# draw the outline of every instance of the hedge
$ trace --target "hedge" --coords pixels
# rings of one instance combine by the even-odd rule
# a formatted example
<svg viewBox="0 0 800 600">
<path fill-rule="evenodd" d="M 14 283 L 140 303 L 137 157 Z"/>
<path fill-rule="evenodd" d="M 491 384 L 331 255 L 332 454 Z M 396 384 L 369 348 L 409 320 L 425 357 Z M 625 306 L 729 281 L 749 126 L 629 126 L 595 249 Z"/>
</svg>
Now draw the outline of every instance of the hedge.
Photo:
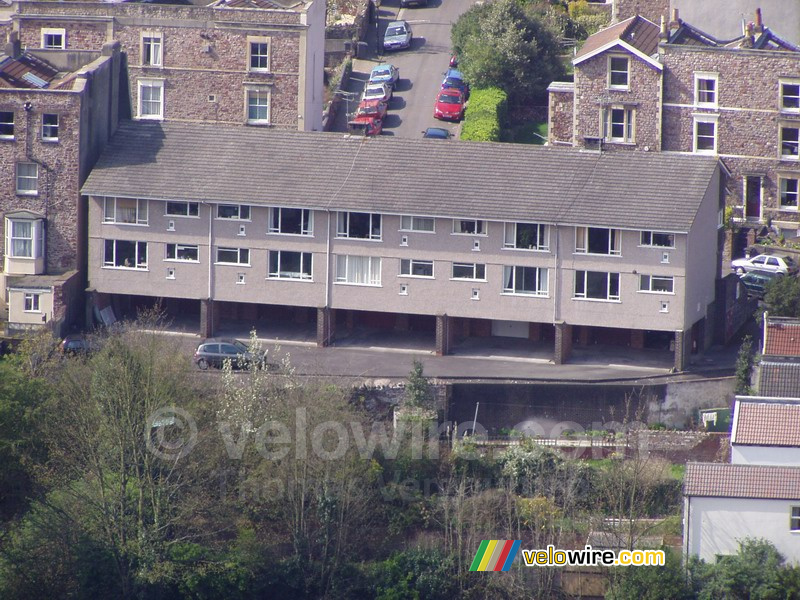
<svg viewBox="0 0 800 600">
<path fill-rule="evenodd" d="M 475 89 L 471 93 L 461 134 L 461 140 L 482 141 L 500 141 L 501 130 L 507 115 L 507 94 L 500 88 L 493 87 L 482 89 Z"/>
</svg>

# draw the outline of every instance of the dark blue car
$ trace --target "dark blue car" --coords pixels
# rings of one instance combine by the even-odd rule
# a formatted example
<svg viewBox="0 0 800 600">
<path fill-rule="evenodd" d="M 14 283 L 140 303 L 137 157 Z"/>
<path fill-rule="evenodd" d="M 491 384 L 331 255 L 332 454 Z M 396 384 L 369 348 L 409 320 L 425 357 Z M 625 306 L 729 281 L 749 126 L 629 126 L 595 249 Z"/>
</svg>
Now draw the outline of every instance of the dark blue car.
<svg viewBox="0 0 800 600">
<path fill-rule="evenodd" d="M 463 93 L 465 98 L 469 96 L 469 85 L 465 80 L 462 73 L 456 69 L 452 68 L 447 70 L 441 85 L 441 89 L 457 89 Z"/>
</svg>

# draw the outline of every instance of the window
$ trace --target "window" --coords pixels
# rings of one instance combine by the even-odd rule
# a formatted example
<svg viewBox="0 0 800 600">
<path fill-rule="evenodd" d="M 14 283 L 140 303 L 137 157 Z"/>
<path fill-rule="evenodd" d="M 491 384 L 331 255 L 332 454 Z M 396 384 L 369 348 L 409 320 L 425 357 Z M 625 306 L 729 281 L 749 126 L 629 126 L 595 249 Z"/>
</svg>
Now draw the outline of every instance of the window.
<svg viewBox="0 0 800 600">
<path fill-rule="evenodd" d="M 304 235 L 309 236 L 313 234 L 313 219 L 312 212 L 308 209 L 301 209 L 275 207 L 270 208 L 269 225 L 269 233 Z"/>
<path fill-rule="evenodd" d="M 401 231 L 435 232 L 435 219 L 429 217 L 407 216 L 401 216 Z"/>
<path fill-rule="evenodd" d="M 485 264 L 463 263 L 453 263 L 452 268 L 452 279 L 478 280 L 485 280 Z"/>
<path fill-rule="evenodd" d="M 609 87 L 614 88 L 627 89 L 629 84 L 629 59 L 626 57 L 621 57 L 609 56 Z"/>
<path fill-rule="evenodd" d="M 14 111 L 0 111 L 0 139 L 14 139 Z"/>
<path fill-rule="evenodd" d="M 639 291 L 645 292 L 664 293 L 674 293 L 674 278 L 671 276 L 660 276 L 640 275 Z"/>
<path fill-rule="evenodd" d="M 46 28 L 41 30 L 42 42 L 42 49 L 65 49 L 65 29 L 52 29 Z"/>
<path fill-rule="evenodd" d="M 790 527 L 790 531 L 800 531 L 800 506 L 791 506 Z"/>
<path fill-rule="evenodd" d="M 250 205 L 237 205 L 221 204 L 217 206 L 217 218 L 221 219 L 250 220 Z"/>
<path fill-rule="evenodd" d="M 630 108 L 618 107 L 609 107 L 602 110 L 603 128 L 603 137 L 605 141 L 634 143 L 633 122 L 633 118 L 634 110 Z"/>
<path fill-rule="evenodd" d="M 230 264 L 249 265 L 249 249 L 243 248 L 217 248 L 217 263 L 226 264 Z"/>
<path fill-rule="evenodd" d="M 247 104 L 247 122 L 250 124 L 268 124 L 270 116 L 270 91 L 266 88 L 254 88 L 246 90 Z"/>
<path fill-rule="evenodd" d="M 549 233 L 547 225 L 530 223 L 505 223 L 505 228 L 504 247 L 509 248 L 522 249 L 547 250 L 549 245 Z"/>
<path fill-rule="evenodd" d="M 166 246 L 166 251 L 165 260 L 170 260 L 192 262 L 199 262 L 199 250 L 197 245 L 173 244 L 168 243 Z"/>
<path fill-rule="evenodd" d="M 401 259 L 400 272 L 400 276 L 407 276 L 431 278 L 434 278 L 434 265 L 433 261 L 412 259 Z"/>
<path fill-rule="evenodd" d="M 669 302 L 667 301 L 661 301 L 660 304 L 659 312 L 664 313 L 668 313 L 669 311 Z M 737 285 L 737 293 L 738 291 L 738 283 Z M 738 295 L 737 298 L 738 300 Z"/>
<path fill-rule="evenodd" d="M 40 312 L 40 294 L 32 293 L 24 293 L 24 312 Z"/>
<path fill-rule="evenodd" d="M 138 107 L 138 117 L 141 119 L 162 120 L 164 113 L 164 98 L 163 96 L 164 84 L 163 80 L 140 79 L 138 82 L 138 96 L 139 100 Z"/>
<path fill-rule="evenodd" d="M 611 255 L 621 255 L 621 231 L 616 229 L 589 227 L 576 227 L 576 253 Z"/>
<path fill-rule="evenodd" d="M 256 38 L 248 37 L 249 51 L 249 69 L 252 71 L 268 71 L 270 67 L 269 56 L 269 38 Z"/>
<path fill-rule="evenodd" d="M 780 197 L 780 209 L 798 210 L 798 205 L 799 193 L 800 189 L 798 185 L 800 181 L 797 177 L 779 177 Z"/>
<path fill-rule="evenodd" d="M 695 103 L 697 106 L 716 107 L 718 103 L 717 96 L 717 74 L 713 73 L 695 73 Z"/>
<path fill-rule="evenodd" d="M 169 201 L 166 203 L 165 216 L 179 216 L 198 217 L 199 213 L 199 203 L 195 202 L 179 202 Z"/>
<path fill-rule="evenodd" d="M 282 251 L 269 251 L 269 278 L 295 279 L 312 280 L 312 254 L 308 252 Z"/>
<path fill-rule="evenodd" d="M 674 242 L 675 238 L 674 234 L 654 231 L 641 231 L 641 246 L 674 248 L 675 244 Z"/>
<path fill-rule="evenodd" d="M 59 135 L 59 118 L 58 114 L 52 114 L 44 113 L 42 116 L 42 140 L 53 142 L 58 141 Z"/>
<path fill-rule="evenodd" d="M 694 122 L 694 152 L 699 153 L 716 153 L 717 149 L 716 132 L 716 118 L 707 117 L 695 117 Z"/>
<path fill-rule="evenodd" d="M 619 286 L 619 273 L 614 273 L 583 271 L 575 271 L 575 280 L 574 297 L 581 299 L 610 300 L 615 301 L 620 299 Z"/>
<path fill-rule="evenodd" d="M 7 218 L 5 227 L 6 239 L 6 255 L 13 258 L 41 258 L 43 255 L 44 243 L 44 229 L 42 220 L 18 220 L 11 218 Z"/>
<path fill-rule="evenodd" d="M 455 219 L 453 222 L 453 233 L 456 234 L 481 235 L 487 235 L 487 230 L 486 221 L 480 220 L 467 220 Z"/>
<path fill-rule="evenodd" d="M 16 178 L 16 193 L 20 195 L 38 195 L 38 163 L 27 163 L 21 162 L 17 163 Z"/>
<path fill-rule="evenodd" d="M 781 157 L 795 159 L 800 158 L 800 127 L 796 126 L 781 126 L 781 137 L 780 141 L 781 145 Z"/>
<path fill-rule="evenodd" d="M 142 65 L 158 67 L 162 66 L 162 37 L 161 33 L 155 32 L 144 32 L 142 35 Z"/>
<path fill-rule="evenodd" d="M 503 285 L 503 293 L 509 294 L 530 295 L 546 296 L 548 292 L 548 270 L 544 268 L 516 266 L 504 266 Z"/>
<path fill-rule="evenodd" d="M 336 282 L 363 285 L 379 286 L 381 283 L 381 257 L 356 256 L 350 255 L 336 255 Z"/>
<path fill-rule="evenodd" d="M 175 275 L 175 268 L 168 268 L 167 271 L 166 279 L 174 280 L 176 278 Z"/>
<path fill-rule="evenodd" d="M 381 239 L 381 214 L 349 212 L 339 212 L 337 215 L 337 237 L 379 240 Z"/>
<path fill-rule="evenodd" d="M 129 224 L 135 224 L 146 225 L 148 222 L 148 201 L 139 199 L 106 197 L 104 200 L 104 223 Z"/>
<path fill-rule="evenodd" d="M 786 112 L 800 112 L 800 82 L 794 81 L 788 82 L 780 82 L 780 103 L 781 111 Z"/>
<path fill-rule="evenodd" d="M 147 269 L 147 242 L 141 242 L 122 240 L 105 240 L 104 247 L 104 266 L 108 267 L 138 269 Z"/>
</svg>

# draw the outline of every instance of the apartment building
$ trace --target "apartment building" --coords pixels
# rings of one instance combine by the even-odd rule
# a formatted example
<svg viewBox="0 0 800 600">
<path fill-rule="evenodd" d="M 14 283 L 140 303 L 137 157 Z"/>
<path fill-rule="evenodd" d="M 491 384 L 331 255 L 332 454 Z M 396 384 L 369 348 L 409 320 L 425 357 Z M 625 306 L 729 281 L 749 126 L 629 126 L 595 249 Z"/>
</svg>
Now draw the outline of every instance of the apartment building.
<svg viewBox="0 0 800 600">
<path fill-rule="evenodd" d="M 83 193 L 89 196 L 89 282 L 95 306 L 120 312 L 140 301 L 159 297 L 181 314 L 196 314 L 202 335 L 212 335 L 222 319 L 282 316 L 316 323 L 319 345 L 335 342 L 337 327 L 365 326 L 429 331 L 438 353 L 445 355 L 460 337 L 506 335 L 553 341 L 555 362 L 567 361 L 573 344 L 608 343 L 640 348 L 661 344 L 674 347 L 676 367 L 684 368 L 690 352 L 707 344 L 706 320 L 715 296 L 716 242 L 704 233 L 718 227 L 721 171 L 717 159 L 628 153 L 601 154 L 514 145 L 466 143 L 443 145 L 424 140 L 366 139 L 337 134 L 295 133 L 193 124 L 125 122 L 84 184 Z M 663 206 L 654 190 L 676 190 L 668 207 Z"/>
<path fill-rule="evenodd" d="M 101 50 L 65 51 L 43 53 L 34 50 L 22 51 L 18 43 L 10 43 L 0 55 L 0 227 L 4 241 L 0 254 L 0 320 L 5 334 L 47 324 L 58 332 L 82 313 L 84 280 L 81 264 L 85 260 L 86 230 L 85 203 L 81 203 L 80 188 L 102 147 L 116 127 L 121 58 L 118 44 L 106 44 Z"/>
<path fill-rule="evenodd" d="M 13 3 L 6 29 L 21 42 L 23 48 L 45 53 L 63 50 L 98 50 L 105 44 L 118 40 L 126 59 L 128 97 L 123 99 L 122 113 L 135 119 L 240 124 L 298 130 L 322 130 L 325 3 L 318 0 L 216 0 L 206 5 L 194 5 L 187 2 L 56 2 L 48 0 L 19 0 Z"/>
</svg>

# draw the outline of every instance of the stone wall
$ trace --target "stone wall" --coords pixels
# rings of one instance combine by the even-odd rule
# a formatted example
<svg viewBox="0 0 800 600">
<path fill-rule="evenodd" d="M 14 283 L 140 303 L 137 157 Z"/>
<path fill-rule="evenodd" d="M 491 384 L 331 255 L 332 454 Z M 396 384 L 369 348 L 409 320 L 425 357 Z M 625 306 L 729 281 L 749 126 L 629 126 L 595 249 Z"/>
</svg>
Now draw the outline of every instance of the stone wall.
<svg viewBox="0 0 800 600">
<path fill-rule="evenodd" d="M 698 410 L 702 408 L 712 408 L 727 407 L 731 405 L 733 400 L 735 382 L 733 377 L 722 377 L 718 378 L 671 382 L 666 385 L 666 392 L 663 396 L 651 395 L 647 410 L 648 424 L 661 423 L 669 427 L 684 428 L 689 428 L 697 424 Z"/>
<path fill-rule="evenodd" d="M 658 457 L 666 459 L 673 463 L 698 462 L 725 462 L 729 451 L 730 441 L 730 434 L 690 431 L 657 431 L 644 430 L 632 432 L 632 446 L 642 454 L 652 457 Z"/>
<path fill-rule="evenodd" d="M 550 89 L 548 96 L 548 143 L 553 144 L 573 144 L 574 126 L 574 89 Z"/>
<path fill-rule="evenodd" d="M 670 4 L 669 0 L 613 0 L 613 5 L 612 16 L 617 22 L 638 14 L 657 24 L 660 22 L 660 16 L 669 14 Z"/>
</svg>

